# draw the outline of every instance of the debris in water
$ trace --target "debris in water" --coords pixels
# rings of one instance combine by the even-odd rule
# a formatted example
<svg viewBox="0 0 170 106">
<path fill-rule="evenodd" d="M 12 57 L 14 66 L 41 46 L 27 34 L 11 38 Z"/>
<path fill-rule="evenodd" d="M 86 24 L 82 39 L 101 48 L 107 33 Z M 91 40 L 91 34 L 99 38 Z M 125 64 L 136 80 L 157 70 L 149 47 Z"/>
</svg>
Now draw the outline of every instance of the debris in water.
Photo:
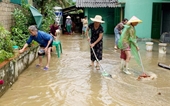
<svg viewBox="0 0 170 106">
<path fill-rule="evenodd" d="M 141 75 L 138 77 L 138 80 L 141 80 L 143 78 L 147 78 L 151 76 L 147 75 L 145 73 Z"/>
<path fill-rule="evenodd" d="M 157 78 L 157 75 L 151 72 L 149 73 L 140 75 L 137 79 L 138 81 L 143 80 L 153 80 Z"/>
<path fill-rule="evenodd" d="M 158 94 L 159 95 L 161 95 L 160 91 Z"/>
</svg>

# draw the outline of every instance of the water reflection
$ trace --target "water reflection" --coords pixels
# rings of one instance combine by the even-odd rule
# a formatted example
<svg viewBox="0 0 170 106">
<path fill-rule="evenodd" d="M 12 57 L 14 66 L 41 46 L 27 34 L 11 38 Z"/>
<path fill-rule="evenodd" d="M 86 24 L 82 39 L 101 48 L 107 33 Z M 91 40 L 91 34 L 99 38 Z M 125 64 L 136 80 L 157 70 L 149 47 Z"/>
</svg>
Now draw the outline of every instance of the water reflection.
<svg viewBox="0 0 170 106">
<path fill-rule="evenodd" d="M 158 60 L 159 62 L 163 62 L 166 61 L 166 57 L 167 59 L 166 54 L 159 53 L 158 56 Z"/>
<path fill-rule="evenodd" d="M 35 64 L 39 61 L 37 60 L 22 73 L 17 81 L 0 99 L 0 106 L 168 106 L 170 103 L 170 82 L 169 84 L 170 76 L 169 78 L 170 71 L 157 66 L 158 61 L 168 63 L 170 63 L 170 60 L 168 59 L 169 51 L 164 55 L 158 54 L 158 46 L 154 42 L 154 47 L 152 52 L 147 52 L 145 49 L 145 42 L 139 42 L 139 45 L 142 59 L 145 70 L 147 72 L 155 74 L 158 78 L 151 80 L 146 80 L 138 81 L 137 78 L 142 72 L 142 68 L 136 62 L 133 57 L 129 65 L 132 75 L 127 75 L 122 72 L 119 68 L 120 64 L 120 50 L 114 51 L 114 36 L 104 36 L 104 42 L 103 59 L 101 62 L 102 67 L 110 74 L 115 77 L 111 79 L 106 78 L 101 75 L 101 71 L 96 70 L 96 68 L 92 68 L 88 66 L 90 62 L 89 45 L 86 39 L 83 39 L 80 35 L 76 35 L 68 36 L 64 35 L 59 38 L 61 40 L 63 49 L 63 53 L 59 59 L 56 54 L 52 52 L 52 58 L 49 71 L 45 71 L 40 68 L 36 68 Z"/>
</svg>

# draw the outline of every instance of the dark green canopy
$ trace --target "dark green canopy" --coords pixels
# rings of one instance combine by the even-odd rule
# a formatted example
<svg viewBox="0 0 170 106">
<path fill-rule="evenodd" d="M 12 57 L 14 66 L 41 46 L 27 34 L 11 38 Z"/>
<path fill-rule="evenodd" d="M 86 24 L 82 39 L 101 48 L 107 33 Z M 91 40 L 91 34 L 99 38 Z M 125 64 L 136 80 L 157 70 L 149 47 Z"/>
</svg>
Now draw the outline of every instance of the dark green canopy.
<svg viewBox="0 0 170 106">
<path fill-rule="evenodd" d="M 36 23 L 38 29 L 39 28 L 40 28 L 42 22 L 42 18 L 43 18 L 41 13 L 40 15 L 40 13 L 35 7 L 31 6 L 29 7 L 32 14 Z"/>
</svg>

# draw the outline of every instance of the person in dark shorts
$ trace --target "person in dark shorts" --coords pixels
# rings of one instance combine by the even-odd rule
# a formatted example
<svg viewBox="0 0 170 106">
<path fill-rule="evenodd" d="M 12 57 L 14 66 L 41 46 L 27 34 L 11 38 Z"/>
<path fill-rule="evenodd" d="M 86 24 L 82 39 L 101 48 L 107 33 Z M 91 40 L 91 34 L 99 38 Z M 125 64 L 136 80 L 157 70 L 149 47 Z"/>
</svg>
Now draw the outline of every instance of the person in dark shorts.
<svg viewBox="0 0 170 106">
<path fill-rule="evenodd" d="M 93 48 L 96 55 L 100 62 L 101 59 L 102 61 L 102 57 L 103 43 L 103 31 L 104 33 L 103 28 L 101 25 L 101 23 L 104 23 L 104 21 L 102 21 L 102 17 L 100 15 L 96 15 L 95 18 L 90 18 L 93 22 L 94 23 L 90 23 L 88 26 L 87 31 L 86 29 L 86 33 L 85 35 L 87 36 L 88 40 L 90 43 L 90 47 Z M 91 62 L 90 66 L 94 66 L 94 61 L 95 63 L 96 59 L 93 53 L 92 48 L 90 52 L 91 56 Z M 100 69 L 99 64 L 97 61 L 96 65 L 96 69 L 98 70 Z M 88 35 L 90 28 L 91 30 L 91 37 L 88 36 L 90 35 Z"/>
<path fill-rule="evenodd" d="M 29 29 L 30 36 L 26 43 L 23 47 L 23 48 L 18 51 L 21 53 L 23 53 L 26 47 L 30 44 L 31 44 L 32 40 L 33 40 L 39 43 L 40 45 L 40 51 L 38 52 L 39 60 L 39 64 L 36 65 L 36 67 L 40 67 L 42 64 L 42 56 L 46 54 L 47 56 L 47 63 L 45 67 L 44 66 L 44 70 L 48 70 L 49 69 L 49 65 L 51 56 L 51 50 L 53 41 L 53 37 L 49 34 L 43 31 L 41 31 L 36 28 L 36 26 L 32 25 L 30 27 L 29 25 L 28 31 Z"/>
</svg>

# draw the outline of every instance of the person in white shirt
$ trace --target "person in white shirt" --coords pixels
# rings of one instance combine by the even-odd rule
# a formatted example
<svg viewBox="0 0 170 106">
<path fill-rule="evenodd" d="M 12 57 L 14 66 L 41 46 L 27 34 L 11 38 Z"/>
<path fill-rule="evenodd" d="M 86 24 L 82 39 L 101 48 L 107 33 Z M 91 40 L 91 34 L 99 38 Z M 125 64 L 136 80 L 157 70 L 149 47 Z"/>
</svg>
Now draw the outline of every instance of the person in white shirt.
<svg viewBox="0 0 170 106">
<path fill-rule="evenodd" d="M 85 36 L 85 33 L 88 26 L 88 22 L 87 17 L 86 15 L 82 20 L 81 18 L 82 25 L 83 23 L 82 32 L 82 36 Z"/>
</svg>

